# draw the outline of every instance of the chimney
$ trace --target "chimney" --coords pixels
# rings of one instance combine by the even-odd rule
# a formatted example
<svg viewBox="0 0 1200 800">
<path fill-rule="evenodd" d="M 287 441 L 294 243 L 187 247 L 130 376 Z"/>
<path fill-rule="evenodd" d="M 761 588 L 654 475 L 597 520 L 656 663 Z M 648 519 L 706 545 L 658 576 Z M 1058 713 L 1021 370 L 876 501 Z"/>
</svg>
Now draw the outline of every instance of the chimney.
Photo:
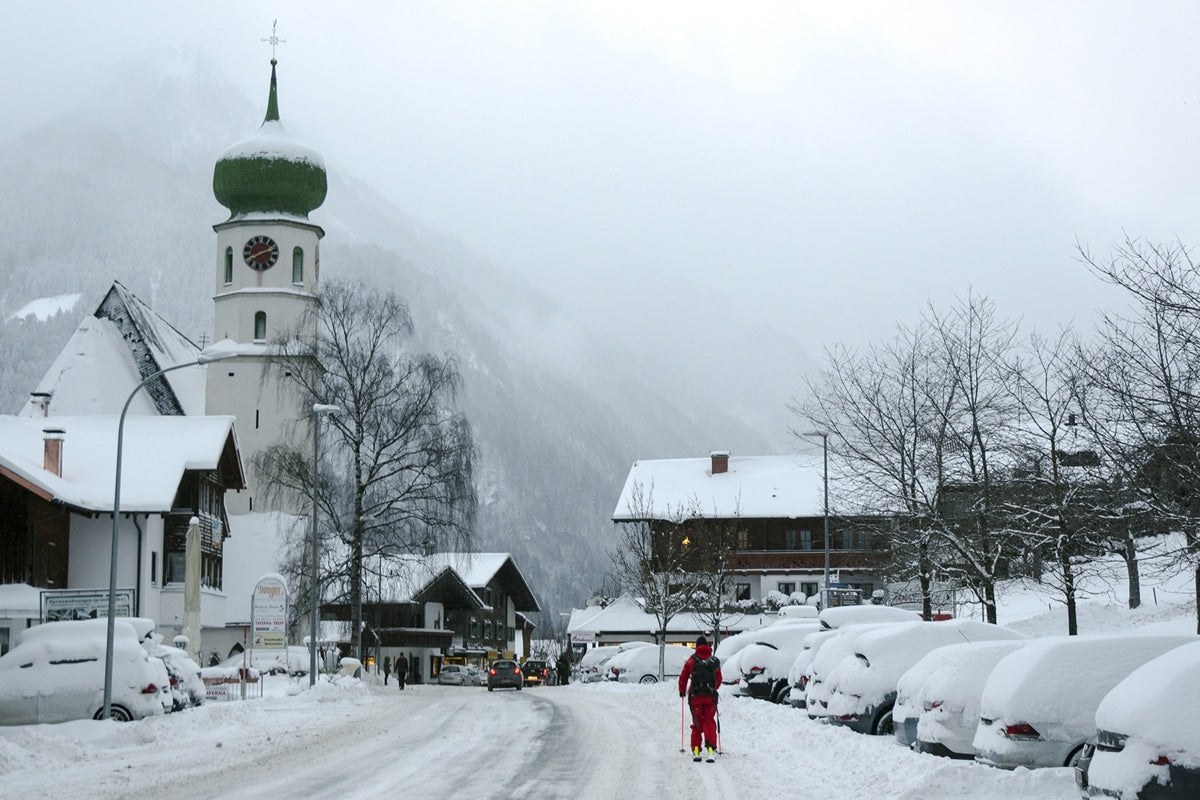
<svg viewBox="0 0 1200 800">
<path fill-rule="evenodd" d="M 43 417 L 48 417 L 49 408 L 51 397 L 51 393 L 47 392 L 31 392 L 31 402 L 36 408 L 40 410 Z"/>
<path fill-rule="evenodd" d="M 62 453 L 65 430 L 60 428 L 47 428 L 43 430 L 44 436 L 44 469 L 60 477 L 62 476 Z"/>
<path fill-rule="evenodd" d="M 423 555 L 427 557 L 436 554 L 436 543 L 431 539 L 427 539 L 422 542 L 423 550 Z"/>
<path fill-rule="evenodd" d="M 714 451 L 710 451 L 711 465 L 711 474 L 714 475 L 728 472 L 729 451 Z"/>
</svg>

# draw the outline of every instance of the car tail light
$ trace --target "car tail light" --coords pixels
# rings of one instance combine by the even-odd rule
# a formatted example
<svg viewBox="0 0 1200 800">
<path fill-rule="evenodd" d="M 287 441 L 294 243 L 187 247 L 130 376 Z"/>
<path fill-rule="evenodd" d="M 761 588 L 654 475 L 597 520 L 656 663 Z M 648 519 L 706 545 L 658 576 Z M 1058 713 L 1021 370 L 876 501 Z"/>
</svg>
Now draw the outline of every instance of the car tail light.
<svg viewBox="0 0 1200 800">
<path fill-rule="evenodd" d="M 495 668 L 490 668 L 489 670 L 489 674 L 493 676 L 497 674 Z"/>
<path fill-rule="evenodd" d="M 761 673 L 765 670 L 762 666 L 754 666 L 749 669 L 748 673 L 752 675 L 756 675 Z"/>
<path fill-rule="evenodd" d="M 1026 740 L 1033 740 L 1042 738 L 1039 732 L 1029 724 L 1025 723 L 1018 723 L 1005 726 L 1003 733 L 1007 737 L 1011 739 Z"/>
<path fill-rule="evenodd" d="M 926 702 L 925 707 L 926 710 L 932 710 L 941 708 L 943 705 L 943 701 L 939 700 L 938 701 Z"/>
<path fill-rule="evenodd" d="M 1096 742 L 1097 746 L 1100 750 L 1119 752 L 1124 749 L 1127 739 L 1126 735 L 1109 731 L 1101 730 L 1097 732 Z"/>
<path fill-rule="evenodd" d="M 521 671 L 519 667 L 515 667 L 517 668 L 514 668 L 514 674 L 518 674 L 517 675 L 521 674 Z"/>
<path fill-rule="evenodd" d="M 1157 766 L 1166 766 L 1172 763 L 1169 757 L 1165 755 L 1160 755 L 1149 763 L 1152 765 Z"/>
<path fill-rule="evenodd" d="M 799 682 L 799 687 L 801 690 L 805 689 L 807 685 L 809 680 L 807 675 L 801 675 Z"/>
<path fill-rule="evenodd" d="M 151 683 L 145 686 L 141 691 L 141 694 L 145 695 L 158 694 L 159 692 L 159 688 L 155 684 Z"/>
<path fill-rule="evenodd" d="M 836 715 L 835 719 L 840 722 L 856 722 L 859 718 L 859 716 L 855 714 L 849 714 L 845 715 Z"/>
</svg>

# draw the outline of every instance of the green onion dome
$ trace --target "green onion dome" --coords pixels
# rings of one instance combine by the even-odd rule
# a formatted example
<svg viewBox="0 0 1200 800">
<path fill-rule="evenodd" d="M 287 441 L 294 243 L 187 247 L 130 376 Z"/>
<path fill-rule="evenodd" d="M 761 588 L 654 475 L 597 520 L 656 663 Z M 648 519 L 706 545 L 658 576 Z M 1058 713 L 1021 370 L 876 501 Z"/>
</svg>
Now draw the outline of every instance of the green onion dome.
<svg viewBox="0 0 1200 800">
<path fill-rule="evenodd" d="M 267 112 L 263 124 L 254 135 L 232 146 L 221 155 L 214 168 L 213 188 L 216 199 L 231 212 L 230 220 L 250 215 L 277 214 L 307 219 L 308 213 L 320 206 L 326 197 L 327 181 L 323 160 L 316 152 L 298 143 L 287 133 L 279 119 L 275 64 L 273 59 Z"/>
</svg>

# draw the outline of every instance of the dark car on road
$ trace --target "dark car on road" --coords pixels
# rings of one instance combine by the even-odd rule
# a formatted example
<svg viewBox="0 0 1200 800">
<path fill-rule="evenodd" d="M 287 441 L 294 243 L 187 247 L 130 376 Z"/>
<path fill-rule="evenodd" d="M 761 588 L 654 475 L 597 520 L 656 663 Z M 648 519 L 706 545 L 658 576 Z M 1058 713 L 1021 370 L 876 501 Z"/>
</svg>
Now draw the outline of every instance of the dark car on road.
<svg viewBox="0 0 1200 800">
<path fill-rule="evenodd" d="M 543 660 L 531 659 L 525 661 L 522 665 L 523 678 L 525 686 L 543 685 L 549 682 L 549 671 L 547 663 Z"/>
<path fill-rule="evenodd" d="M 497 688 L 511 688 L 521 690 L 524 682 L 521 667 L 514 660 L 495 660 L 488 669 L 487 686 L 489 692 Z"/>
</svg>

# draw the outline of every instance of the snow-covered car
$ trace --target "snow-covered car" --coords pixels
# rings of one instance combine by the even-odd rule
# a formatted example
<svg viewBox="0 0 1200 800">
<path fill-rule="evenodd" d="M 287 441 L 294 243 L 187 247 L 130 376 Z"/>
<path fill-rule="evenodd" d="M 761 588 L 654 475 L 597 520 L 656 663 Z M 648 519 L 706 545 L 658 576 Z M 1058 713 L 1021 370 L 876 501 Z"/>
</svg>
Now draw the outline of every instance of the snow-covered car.
<svg viewBox="0 0 1200 800">
<path fill-rule="evenodd" d="M 747 687 L 741 677 L 740 669 L 741 649 L 724 659 L 720 659 L 722 672 L 722 686 L 728 694 L 736 696 L 745 696 Z"/>
<path fill-rule="evenodd" d="M 51 622 L 21 631 L 14 647 L 0 659 L 0 725 L 12 725 L 61 722 L 99 717 L 103 709 L 108 620 L 104 619 Z M 158 668 L 153 665 L 132 626 L 125 622 L 114 621 L 111 718 L 121 722 L 164 714 Z"/>
<path fill-rule="evenodd" d="M 453 685 L 460 686 L 469 685 L 469 673 L 468 669 L 465 665 L 455 664 L 443 664 L 437 674 L 435 682 L 439 685 Z"/>
<path fill-rule="evenodd" d="M 177 711 L 189 707 L 202 706 L 207 692 L 201 676 L 201 668 L 197 662 L 190 658 L 184 650 L 170 646 L 159 644 L 154 649 L 152 654 L 162 659 L 167 669 L 173 700 L 173 710 Z"/>
<path fill-rule="evenodd" d="M 1002 659 L 993 670 L 981 696 L 980 723 L 973 741 L 976 761 L 1005 768 L 1073 766 L 1087 740 L 1096 734 L 1095 711 L 1105 695 L 1136 668 L 1176 647 L 1194 641 L 1195 637 L 1124 634 L 1116 635 L 1060 637 L 1037 640 Z"/>
<path fill-rule="evenodd" d="M 636 648 L 616 655 L 608 663 L 611 678 L 623 683 L 657 683 L 658 679 L 660 648 L 652 646 L 647 648 Z M 665 645 L 662 649 L 664 660 L 664 681 L 671 681 L 677 679 L 686 661 L 695 651 L 691 648 L 679 645 Z"/>
<path fill-rule="evenodd" d="M 739 669 L 747 685 L 747 692 L 752 697 L 780 703 L 790 686 L 787 680 L 789 670 L 802 649 L 805 638 L 819 629 L 814 619 L 797 624 L 773 625 L 761 631 L 755 642 L 741 650 Z"/>
<path fill-rule="evenodd" d="M 979 721 L 979 704 L 983 689 L 992 671 L 1001 659 L 1025 645 L 1025 640 L 955 644 L 933 651 L 901 677 L 893 719 L 898 741 L 919 751 L 952 758 L 972 759 L 974 755 L 973 740 Z M 901 711 L 901 697 L 912 707 Z M 902 740 L 902 714 L 906 718 L 903 725 L 905 732 Z M 904 691 L 915 684 L 920 684 L 915 690 Z"/>
<path fill-rule="evenodd" d="M 1173 649 L 1137 668 L 1109 691 L 1097 708 L 1095 718 L 1097 730 L 1094 749 L 1088 744 L 1076 772 L 1077 781 L 1087 796 L 1137 800 L 1193 800 L 1200 796 L 1200 693 L 1200 641 Z"/>
<path fill-rule="evenodd" d="M 606 662 L 618 653 L 637 648 L 655 646 L 651 643 L 643 641 L 631 641 L 616 645 L 601 645 L 588 649 L 580 659 L 577 668 L 579 681 L 585 683 L 605 680 L 608 674 Z"/>
<path fill-rule="evenodd" d="M 851 624 L 832 631 L 833 635 L 829 639 L 824 641 L 809 665 L 806 674 L 806 711 L 809 717 L 815 719 L 824 719 L 829 715 L 827 707 L 831 689 L 828 679 L 845 658 L 853 658 L 854 641 L 859 636 L 869 631 L 892 624 L 884 623 Z"/>
<path fill-rule="evenodd" d="M 813 631 L 804 638 L 801 651 L 794 660 L 788 674 L 788 681 L 790 689 L 789 698 L 790 705 L 795 708 L 805 708 L 807 704 L 807 697 L 808 669 L 823 643 L 835 634 L 835 629 Z"/>
<path fill-rule="evenodd" d="M 903 623 L 865 633 L 857 638 L 854 645 L 854 658 L 843 661 L 838 682 L 828 702 L 830 721 L 861 733 L 877 735 L 893 735 L 892 712 L 900 677 L 926 654 L 939 647 L 962 642 L 1025 639 L 1025 635 L 997 625 L 970 619 L 953 619 L 948 621 Z"/>
<path fill-rule="evenodd" d="M 922 617 L 918 613 L 911 610 L 882 605 L 865 604 L 854 606 L 843 606 L 824 609 L 817 616 L 822 629 L 831 629 L 860 624 L 922 621 Z"/>
</svg>

